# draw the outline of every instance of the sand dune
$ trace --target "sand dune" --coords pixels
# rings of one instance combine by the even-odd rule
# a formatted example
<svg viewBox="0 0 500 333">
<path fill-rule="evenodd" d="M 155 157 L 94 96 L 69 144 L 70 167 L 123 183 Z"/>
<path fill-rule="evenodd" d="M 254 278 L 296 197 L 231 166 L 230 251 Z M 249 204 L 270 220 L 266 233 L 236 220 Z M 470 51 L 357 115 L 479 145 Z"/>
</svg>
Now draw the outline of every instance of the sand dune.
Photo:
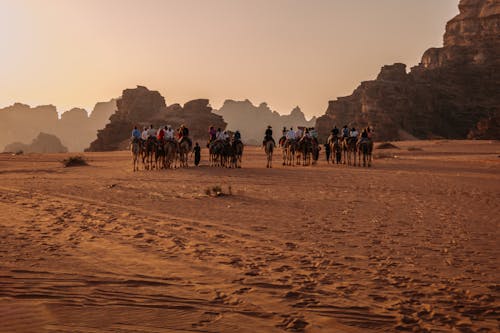
<svg viewBox="0 0 500 333">
<path fill-rule="evenodd" d="M 499 331 L 499 290 L 500 143 L 468 141 L 395 142 L 400 149 L 384 150 L 371 168 L 349 168 L 321 163 L 312 167 L 282 167 L 277 152 L 273 169 L 265 169 L 265 156 L 260 148 L 246 148 L 242 169 L 233 170 L 202 167 L 177 170 L 132 173 L 129 152 L 84 154 L 91 161 L 88 167 L 63 168 L 59 162 L 69 154 L 26 155 L 22 156 L 0 155 L 0 332 L 368 332 L 377 331 L 490 332 Z M 229 195 L 218 197 L 206 196 L 206 189 L 218 185 Z"/>
</svg>

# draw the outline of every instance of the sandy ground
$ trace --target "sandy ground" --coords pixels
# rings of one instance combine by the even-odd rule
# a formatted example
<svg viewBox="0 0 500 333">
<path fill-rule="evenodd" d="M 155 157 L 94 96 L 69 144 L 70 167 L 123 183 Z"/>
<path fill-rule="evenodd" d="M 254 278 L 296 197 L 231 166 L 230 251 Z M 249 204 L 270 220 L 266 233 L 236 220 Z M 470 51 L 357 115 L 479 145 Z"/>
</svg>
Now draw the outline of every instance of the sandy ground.
<svg viewBox="0 0 500 333">
<path fill-rule="evenodd" d="M 277 152 L 273 169 L 266 169 L 264 153 L 260 148 L 246 148 L 242 169 L 197 168 L 133 173 L 129 152 L 86 153 L 91 166 L 63 168 L 59 162 L 67 155 L 0 156 L 0 332 L 370 332 L 375 331 L 498 332 L 500 316 L 499 224 L 500 216 L 500 143 L 471 141 L 398 142 L 399 150 L 376 150 L 373 168 L 357 168 L 327 165 L 323 160 L 314 167 L 282 167 Z M 228 196 L 206 196 L 206 190 L 219 185 Z"/>
</svg>

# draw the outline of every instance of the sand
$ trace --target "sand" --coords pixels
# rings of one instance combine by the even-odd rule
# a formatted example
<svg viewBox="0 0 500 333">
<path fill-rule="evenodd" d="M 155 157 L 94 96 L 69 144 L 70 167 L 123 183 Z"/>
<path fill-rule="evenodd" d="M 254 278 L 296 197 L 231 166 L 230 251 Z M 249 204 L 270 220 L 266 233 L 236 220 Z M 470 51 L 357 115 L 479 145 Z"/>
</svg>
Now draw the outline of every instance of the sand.
<svg viewBox="0 0 500 333">
<path fill-rule="evenodd" d="M 472 332 L 494 332 L 499 330 L 500 288 L 499 258 L 500 184 L 500 143 L 487 141 L 419 141 L 393 143 L 401 149 L 376 150 L 373 168 L 331 166 L 322 160 L 312 167 L 281 167 L 279 149 L 275 155 L 274 169 L 266 169 L 263 150 L 246 146 L 242 169 L 198 168 L 133 173 L 129 152 L 85 153 L 91 166 L 65 168 L 58 162 L 71 154 L 0 156 L 0 332 L 391 332 L 395 331 Z M 219 185 L 225 195 L 209 197 L 205 192 Z"/>
</svg>

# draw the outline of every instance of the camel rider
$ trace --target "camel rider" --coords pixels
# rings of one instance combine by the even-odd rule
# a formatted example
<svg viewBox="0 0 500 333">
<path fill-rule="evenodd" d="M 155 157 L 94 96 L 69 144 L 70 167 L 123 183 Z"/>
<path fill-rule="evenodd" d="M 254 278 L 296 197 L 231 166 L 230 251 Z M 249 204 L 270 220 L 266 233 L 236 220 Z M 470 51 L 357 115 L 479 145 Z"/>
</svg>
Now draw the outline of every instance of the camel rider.
<svg viewBox="0 0 500 333">
<path fill-rule="evenodd" d="M 359 132 L 353 127 L 350 132 L 349 139 L 349 140 L 356 141 L 359 134 Z"/>
<path fill-rule="evenodd" d="M 282 130 L 282 135 L 280 139 L 279 140 L 279 145 L 282 147 L 284 145 L 288 131 L 285 125 Z"/>
<path fill-rule="evenodd" d="M 303 132 L 299 126 L 295 132 L 295 138 L 296 140 L 300 140 L 302 138 Z"/>
<path fill-rule="evenodd" d="M 211 126 L 210 125 L 209 132 L 209 142 L 212 142 L 216 140 L 217 131 L 216 131 L 215 127 Z"/>
<path fill-rule="evenodd" d="M 218 128 L 216 136 L 216 140 L 219 140 L 224 141 L 225 137 L 224 136 L 224 132 L 219 128 Z"/>
<path fill-rule="evenodd" d="M 174 132 L 170 125 L 168 125 L 166 126 L 165 135 L 165 139 L 168 140 L 173 140 L 174 138 Z"/>
<path fill-rule="evenodd" d="M 366 141 L 370 140 L 368 138 L 368 134 L 367 129 L 365 129 L 362 131 L 360 143 Z"/>
<path fill-rule="evenodd" d="M 334 137 L 338 137 L 339 133 L 339 130 L 335 125 L 332 131 L 332 133 Z"/>
<path fill-rule="evenodd" d="M 179 133 L 179 143 L 180 143 L 184 140 L 186 140 L 189 144 L 190 149 L 192 146 L 192 142 L 190 138 L 189 137 L 189 131 L 187 127 L 184 124 L 180 126 Z"/>
<path fill-rule="evenodd" d="M 311 127 L 310 129 L 310 133 L 312 138 L 317 139 L 318 135 L 317 132 L 314 127 Z"/>
<path fill-rule="evenodd" d="M 266 131 L 265 130 L 265 135 L 263 143 L 263 146 L 265 146 L 265 145 L 268 141 L 272 141 L 274 145 L 276 145 L 275 141 L 273 137 L 273 135 L 272 126 L 268 125 Z"/>
<path fill-rule="evenodd" d="M 138 129 L 137 126 L 135 126 L 132 132 L 132 141 L 134 142 L 139 141 L 141 137 L 141 133 Z"/>
<path fill-rule="evenodd" d="M 148 128 L 148 138 L 155 137 L 156 137 L 156 131 L 151 123 L 149 130 Z"/>
<path fill-rule="evenodd" d="M 350 133 L 349 132 L 348 126 L 346 125 L 345 125 L 342 130 L 342 137 L 344 138 L 348 138 Z"/>
<path fill-rule="evenodd" d="M 147 127 L 144 127 L 144 128 L 141 134 L 141 139 L 144 141 L 146 141 L 148 137 L 148 131 Z"/>
<path fill-rule="evenodd" d="M 293 128 L 292 126 L 288 132 L 287 131 L 286 138 L 288 140 L 295 140 L 296 138 L 296 133 L 293 129 Z"/>
<path fill-rule="evenodd" d="M 239 141 L 241 141 L 241 135 L 239 131 L 240 130 L 236 130 L 234 134 L 234 142 Z"/>
<path fill-rule="evenodd" d="M 160 140 L 160 142 L 164 140 L 165 136 L 165 132 L 164 128 L 160 127 L 157 132 L 157 138 L 159 142 Z"/>
<path fill-rule="evenodd" d="M 372 138 L 373 132 L 370 127 L 367 127 L 366 132 L 367 130 L 367 138 L 371 140 Z"/>
</svg>

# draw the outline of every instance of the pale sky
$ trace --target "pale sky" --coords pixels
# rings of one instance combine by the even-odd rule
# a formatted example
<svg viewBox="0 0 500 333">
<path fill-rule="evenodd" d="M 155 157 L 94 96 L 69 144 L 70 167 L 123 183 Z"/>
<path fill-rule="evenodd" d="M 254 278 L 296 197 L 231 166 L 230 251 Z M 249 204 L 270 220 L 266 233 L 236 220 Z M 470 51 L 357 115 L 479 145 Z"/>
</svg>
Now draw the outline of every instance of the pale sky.
<svg viewBox="0 0 500 333">
<path fill-rule="evenodd" d="M 158 91 L 166 98 L 167 104 L 182 103 L 197 98 L 210 98 L 213 108 L 219 108 L 225 99 L 249 99 L 256 104 L 264 101 L 280 113 L 288 113 L 298 104 L 308 117 L 323 114 L 329 100 L 351 94 L 361 81 L 375 79 L 382 65 L 403 62 L 410 67 L 419 63 L 422 54 L 427 48 L 441 46 L 446 22 L 458 13 L 458 0 L 137 0 L 0 0 L 0 108 L 18 101 L 32 105 L 55 104 L 61 112 L 73 107 L 92 108 L 95 103 L 120 96 L 123 89 L 143 85 Z"/>
</svg>

